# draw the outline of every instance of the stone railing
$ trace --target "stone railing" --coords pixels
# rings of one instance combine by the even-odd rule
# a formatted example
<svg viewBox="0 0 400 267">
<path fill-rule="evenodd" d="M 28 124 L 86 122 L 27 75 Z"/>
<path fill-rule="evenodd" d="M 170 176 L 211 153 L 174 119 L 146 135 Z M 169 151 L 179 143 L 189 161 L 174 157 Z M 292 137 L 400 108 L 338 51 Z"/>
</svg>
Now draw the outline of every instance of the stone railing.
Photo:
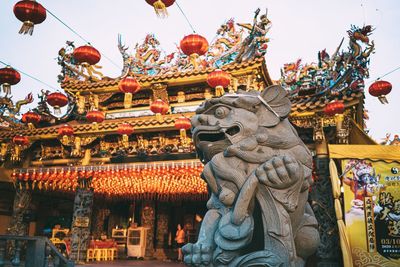
<svg viewBox="0 0 400 267">
<path fill-rule="evenodd" d="M 40 267 L 46 267 L 50 266 L 59 267 L 74 267 L 75 265 L 73 261 L 66 259 L 50 241 L 47 237 L 14 236 L 10 235 L 0 235 L 0 267 L 11 266 Z"/>
</svg>

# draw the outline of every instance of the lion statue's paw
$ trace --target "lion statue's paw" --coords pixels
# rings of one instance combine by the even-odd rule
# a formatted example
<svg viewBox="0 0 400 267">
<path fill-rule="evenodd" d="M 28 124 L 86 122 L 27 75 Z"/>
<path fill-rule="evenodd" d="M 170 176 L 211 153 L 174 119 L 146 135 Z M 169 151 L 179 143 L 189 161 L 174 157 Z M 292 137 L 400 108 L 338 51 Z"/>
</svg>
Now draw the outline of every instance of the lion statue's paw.
<svg viewBox="0 0 400 267">
<path fill-rule="evenodd" d="M 182 249 L 184 256 L 184 263 L 190 266 L 201 266 L 203 267 L 212 266 L 212 257 L 214 252 L 214 248 L 212 245 L 200 242 L 198 242 L 193 244 L 191 243 L 186 244 Z"/>
<path fill-rule="evenodd" d="M 267 186 L 278 189 L 284 189 L 289 187 L 296 183 L 303 175 L 303 171 L 302 167 L 295 158 L 291 156 L 286 155 L 284 156 L 276 156 L 266 162 L 262 164 L 257 168 L 255 173 L 260 182 L 261 183 Z"/>
</svg>

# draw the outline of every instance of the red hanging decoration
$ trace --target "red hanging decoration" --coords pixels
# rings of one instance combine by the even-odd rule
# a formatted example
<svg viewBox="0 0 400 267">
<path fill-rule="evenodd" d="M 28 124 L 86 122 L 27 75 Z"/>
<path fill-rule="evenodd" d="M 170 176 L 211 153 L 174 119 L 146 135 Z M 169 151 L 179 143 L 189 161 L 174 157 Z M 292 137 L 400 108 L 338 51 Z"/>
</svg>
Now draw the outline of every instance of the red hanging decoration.
<svg viewBox="0 0 400 267">
<path fill-rule="evenodd" d="M 93 110 L 86 113 L 86 119 L 93 124 L 93 128 L 94 130 L 98 130 L 98 123 L 100 123 L 104 121 L 105 119 L 105 114 L 102 112 L 97 110 Z"/>
<path fill-rule="evenodd" d="M 40 123 L 41 117 L 42 116 L 34 112 L 30 111 L 22 115 L 22 119 L 21 119 L 23 123 L 27 123 L 30 129 L 32 129 L 35 127 L 32 125 Z"/>
<path fill-rule="evenodd" d="M 46 9 L 40 4 L 33 0 L 24 0 L 16 3 L 13 10 L 15 15 L 17 19 L 23 22 L 23 24 L 19 32 L 21 34 L 28 34 L 32 35 L 34 29 L 34 25 L 42 23 L 46 18 Z"/>
<path fill-rule="evenodd" d="M 209 45 L 207 39 L 200 35 L 196 34 L 191 34 L 186 36 L 182 39 L 180 43 L 180 47 L 183 53 L 189 56 L 193 54 L 197 54 L 199 56 L 204 55 L 208 50 Z"/>
<path fill-rule="evenodd" d="M 66 106 L 68 103 L 68 98 L 64 94 L 57 92 L 55 92 L 48 95 L 47 96 L 47 103 L 54 108 L 54 112 L 58 115 L 61 114 L 61 109 L 59 108 Z"/>
<path fill-rule="evenodd" d="M 332 101 L 326 105 L 324 109 L 324 113 L 328 116 L 333 116 L 337 114 L 343 114 L 345 108 L 343 102 L 341 101 Z"/>
<path fill-rule="evenodd" d="M 207 53 L 209 46 L 207 39 L 197 34 L 191 34 L 186 36 L 182 39 L 180 43 L 180 47 L 182 51 L 185 55 L 189 56 L 194 67 L 196 69 L 198 68 L 198 64 L 197 61 L 198 57 Z"/>
<path fill-rule="evenodd" d="M 157 99 L 151 103 L 150 108 L 151 111 L 156 114 L 156 118 L 159 120 L 161 120 L 161 115 L 165 115 L 168 112 L 169 108 L 168 103 L 160 99 Z"/>
<path fill-rule="evenodd" d="M 167 7 L 169 7 L 174 4 L 175 0 L 146 0 L 146 1 L 149 5 L 153 6 L 158 17 L 164 18 L 168 16 Z"/>
<path fill-rule="evenodd" d="M 11 92 L 11 85 L 14 85 L 20 82 L 21 78 L 21 77 L 20 73 L 11 67 L 9 66 L 0 69 L 0 84 L 2 84 L 3 88 L 3 92 L 6 94 L 10 94 Z"/>
<path fill-rule="evenodd" d="M 61 136 L 72 136 L 74 134 L 74 130 L 73 127 L 67 124 L 65 124 L 58 128 L 58 135 Z"/>
<path fill-rule="evenodd" d="M 186 130 L 190 129 L 191 127 L 191 123 L 190 119 L 183 116 L 182 116 L 175 120 L 175 128 L 180 130 L 180 136 L 183 141 L 186 137 Z"/>
<path fill-rule="evenodd" d="M 13 137 L 13 143 L 17 145 L 24 146 L 28 145 L 29 143 L 29 141 L 28 137 L 20 135 L 17 135 Z"/>
<path fill-rule="evenodd" d="M 216 70 L 208 74 L 207 79 L 207 83 L 211 86 L 209 87 L 215 88 L 216 96 L 220 96 L 224 94 L 224 88 L 228 87 L 230 84 L 230 77 L 229 73 L 226 72 L 219 69 Z"/>
<path fill-rule="evenodd" d="M 132 104 L 133 95 L 141 89 L 141 87 L 139 83 L 136 79 L 136 78 L 129 76 L 128 76 L 124 78 L 119 82 L 119 90 L 124 93 L 125 93 L 124 100 L 124 107 L 126 108 L 130 108 Z"/>
<path fill-rule="evenodd" d="M 99 51 L 93 47 L 89 45 L 84 45 L 86 46 L 81 46 L 75 49 L 74 48 L 73 56 L 78 63 L 81 64 L 95 65 L 96 64 L 100 61 L 101 57 L 101 55 Z"/>
<path fill-rule="evenodd" d="M 122 142 L 125 147 L 127 147 L 128 146 L 129 136 L 130 135 L 134 132 L 134 130 L 133 126 L 127 123 L 122 123 L 124 124 L 119 124 L 117 130 L 118 134 L 122 135 Z"/>
<path fill-rule="evenodd" d="M 103 112 L 96 110 L 92 110 L 87 113 L 86 118 L 89 122 L 94 123 L 100 123 L 104 121 L 105 119 L 105 114 Z"/>
<path fill-rule="evenodd" d="M 386 81 L 378 80 L 379 81 L 375 81 L 369 88 L 369 92 L 371 96 L 378 97 L 378 98 L 382 104 L 387 104 L 388 102 L 386 95 L 387 95 L 391 92 L 392 88 L 392 84 L 391 83 Z"/>
</svg>

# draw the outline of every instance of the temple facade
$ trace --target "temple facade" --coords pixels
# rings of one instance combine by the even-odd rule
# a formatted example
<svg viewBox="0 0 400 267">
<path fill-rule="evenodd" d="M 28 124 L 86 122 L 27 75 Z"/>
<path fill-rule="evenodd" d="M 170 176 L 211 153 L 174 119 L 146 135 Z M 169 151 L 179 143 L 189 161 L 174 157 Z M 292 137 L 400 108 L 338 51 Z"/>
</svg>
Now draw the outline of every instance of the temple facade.
<svg viewBox="0 0 400 267">
<path fill-rule="evenodd" d="M 169 54 L 163 52 L 156 37 L 150 34 L 130 52 L 120 36 L 118 45 L 123 61 L 120 77 L 110 78 L 101 73 L 101 67 L 87 60 L 79 63 L 74 42 L 69 42 L 59 51 L 58 62 L 61 68 L 59 79 L 61 87 L 65 93 L 42 91 L 38 105 L 31 111 L 41 116 L 35 124 L 26 119 L 2 116 L 0 136 L 2 168 L 0 202 L 4 209 L 0 215 L 2 233 L 40 235 L 48 234 L 55 226 L 70 229 L 70 258 L 85 260 L 88 242 L 91 238 L 98 239 L 103 235 L 113 237 L 113 229 L 141 226 L 147 228 L 146 249 L 145 257 L 164 259 L 171 257 L 177 223 L 185 226 L 189 242 L 194 242 L 205 211 L 208 194 L 206 184 L 200 176 L 203 168 L 192 142 L 188 122 L 202 101 L 223 95 L 253 90 L 260 91 L 273 84 L 283 84 L 293 104 L 289 119 L 314 157 L 314 184 L 310 189 L 310 203 L 318 220 L 321 238 L 321 244 L 313 261 L 340 266 L 340 253 L 332 191 L 329 176 L 328 144 L 374 144 L 364 132 L 366 115 L 364 109 L 364 79 L 368 77 L 369 58 L 375 46 L 368 37 L 372 29 L 352 27 L 331 56 L 324 49 L 319 52 L 315 63 L 303 64 L 300 60 L 283 65 L 280 78 L 272 79 L 269 74 L 265 57 L 268 47 L 268 31 L 271 24 L 267 16 L 256 13 L 253 24 L 240 23 L 230 20 L 219 28 L 215 40 L 205 48 L 189 52 L 183 46 Z M 229 74 L 229 84 L 213 86 L 209 78 L 217 72 Z M 3 109 L 11 113 L 11 104 L 4 102 Z M 55 114 L 60 107 L 63 114 Z"/>
</svg>

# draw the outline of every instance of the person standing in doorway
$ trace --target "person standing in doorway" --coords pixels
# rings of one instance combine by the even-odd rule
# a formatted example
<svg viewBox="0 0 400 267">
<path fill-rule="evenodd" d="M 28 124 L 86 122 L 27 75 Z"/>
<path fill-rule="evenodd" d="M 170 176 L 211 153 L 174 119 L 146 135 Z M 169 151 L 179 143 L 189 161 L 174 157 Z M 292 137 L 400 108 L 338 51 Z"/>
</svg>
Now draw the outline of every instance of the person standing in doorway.
<svg viewBox="0 0 400 267">
<path fill-rule="evenodd" d="M 184 246 L 185 242 L 185 232 L 181 225 L 179 223 L 177 226 L 177 230 L 175 240 L 177 242 L 178 250 L 178 261 L 183 261 L 183 257 L 182 248 Z"/>
</svg>

